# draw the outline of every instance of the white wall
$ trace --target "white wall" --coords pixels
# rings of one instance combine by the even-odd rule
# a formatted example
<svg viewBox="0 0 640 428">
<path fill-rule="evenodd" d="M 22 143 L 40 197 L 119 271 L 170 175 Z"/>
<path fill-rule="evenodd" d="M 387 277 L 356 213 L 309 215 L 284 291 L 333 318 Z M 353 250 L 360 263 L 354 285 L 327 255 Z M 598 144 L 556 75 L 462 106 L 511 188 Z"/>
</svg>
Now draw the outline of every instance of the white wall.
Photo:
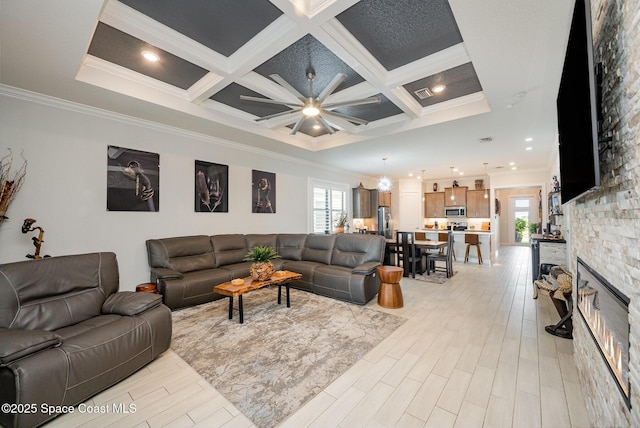
<svg viewBox="0 0 640 428">
<path fill-rule="evenodd" d="M 121 290 L 133 290 L 137 284 L 149 281 L 145 239 L 195 234 L 307 232 L 308 203 L 307 186 L 309 177 L 343 183 L 355 188 L 359 182 L 371 178 L 347 174 L 330 168 L 248 147 L 93 109 L 87 107 L 0 86 L 0 155 L 7 154 L 7 147 L 12 149 L 16 164 L 21 163 L 20 152 L 29 161 L 25 184 L 6 213 L 9 219 L 0 226 L 0 263 L 27 260 L 25 255 L 35 252 L 31 239 L 37 232 L 22 234 L 21 228 L 24 218 L 33 217 L 45 231 L 41 254 L 54 256 L 99 251 L 114 251 L 119 259 Z M 159 212 L 106 212 L 107 148 L 110 144 L 160 154 Z M 229 213 L 194 213 L 194 160 L 199 160 L 229 165 Z M 277 212 L 273 214 L 251 214 L 251 169 L 276 172 L 277 192 Z"/>
</svg>

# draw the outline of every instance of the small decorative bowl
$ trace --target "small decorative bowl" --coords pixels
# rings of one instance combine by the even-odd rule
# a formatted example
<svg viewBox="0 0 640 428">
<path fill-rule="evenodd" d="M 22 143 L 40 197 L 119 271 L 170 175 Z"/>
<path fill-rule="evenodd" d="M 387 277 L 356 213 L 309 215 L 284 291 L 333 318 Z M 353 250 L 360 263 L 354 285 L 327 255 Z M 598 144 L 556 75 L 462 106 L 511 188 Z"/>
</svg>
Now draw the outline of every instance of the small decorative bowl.
<svg viewBox="0 0 640 428">
<path fill-rule="evenodd" d="M 234 279 L 230 282 L 234 285 L 243 285 L 244 283 L 244 279 L 242 279 L 236 278 L 238 279 Z"/>
</svg>

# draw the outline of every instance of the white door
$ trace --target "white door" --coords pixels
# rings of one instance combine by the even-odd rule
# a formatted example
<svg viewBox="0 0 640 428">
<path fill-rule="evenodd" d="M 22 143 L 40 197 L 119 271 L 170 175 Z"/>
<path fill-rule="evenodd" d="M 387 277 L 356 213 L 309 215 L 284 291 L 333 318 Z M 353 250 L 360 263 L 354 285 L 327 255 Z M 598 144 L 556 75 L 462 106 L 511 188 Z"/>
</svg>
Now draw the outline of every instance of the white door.
<svg viewBox="0 0 640 428">
<path fill-rule="evenodd" d="M 509 243 L 512 245 L 530 245 L 529 226 L 530 222 L 535 222 L 537 215 L 535 211 L 537 208 L 533 196 L 515 196 L 511 198 L 511 215 L 509 219 Z"/>
<path fill-rule="evenodd" d="M 398 230 L 409 231 L 419 229 L 421 229 L 422 217 L 422 201 L 420 193 L 416 192 L 402 192 L 400 195 L 400 199 L 399 204 L 400 206 Z"/>
</svg>

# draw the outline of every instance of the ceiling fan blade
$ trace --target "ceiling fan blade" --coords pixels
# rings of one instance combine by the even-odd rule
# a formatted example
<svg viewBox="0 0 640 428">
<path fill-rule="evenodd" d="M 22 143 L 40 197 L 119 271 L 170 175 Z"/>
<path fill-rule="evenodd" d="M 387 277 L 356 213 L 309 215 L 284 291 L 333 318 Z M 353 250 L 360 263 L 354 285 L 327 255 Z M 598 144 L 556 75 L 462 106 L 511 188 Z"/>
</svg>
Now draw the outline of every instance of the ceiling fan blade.
<svg viewBox="0 0 640 428">
<path fill-rule="evenodd" d="M 256 122 L 267 120 L 279 117 L 293 114 L 301 112 L 301 108 L 298 108 L 293 110 L 272 114 L 255 119 Z"/>
<path fill-rule="evenodd" d="M 370 97 L 361 99 L 332 103 L 322 105 L 322 109 L 332 109 L 342 107 L 362 105 L 377 103 L 381 102 L 381 97 L 377 96 Z"/>
<path fill-rule="evenodd" d="M 305 116 L 303 115 L 301 115 L 297 122 L 295 124 L 291 132 L 290 131 L 290 135 L 295 135 L 298 131 L 300 127 L 304 121 L 305 120 Z"/>
<path fill-rule="evenodd" d="M 316 115 L 316 119 L 331 135 L 335 134 L 335 131 L 331 125 L 320 115 L 318 115 L 317 117 Z"/>
<path fill-rule="evenodd" d="M 272 99 L 256 97 L 243 95 L 239 95 L 241 100 L 250 101 L 260 102 L 263 103 L 280 105 L 289 106 L 302 106 L 302 104 L 296 104 L 284 101 L 272 100 Z"/>
<path fill-rule="evenodd" d="M 304 103 L 305 101 L 306 103 L 306 97 L 303 95 L 296 89 L 280 76 L 277 74 L 271 74 L 270 77 L 275 81 L 286 89 L 293 94 L 297 98 Z"/>
<path fill-rule="evenodd" d="M 318 97 L 317 102 L 321 103 L 330 95 L 334 92 L 341 83 L 345 80 L 347 76 L 339 72 L 333 79 L 323 90 Z"/>
<path fill-rule="evenodd" d="M 327 116 L 329 117 L 333 117 L 342 119 L 347 120 L 350 122 L 355 123 L 361 125 L 367 125 L 369 122 L 365 120 L 351 116 L 335 112 L 328 111 L 324 110 L 322 114 Z"/>
</svg>

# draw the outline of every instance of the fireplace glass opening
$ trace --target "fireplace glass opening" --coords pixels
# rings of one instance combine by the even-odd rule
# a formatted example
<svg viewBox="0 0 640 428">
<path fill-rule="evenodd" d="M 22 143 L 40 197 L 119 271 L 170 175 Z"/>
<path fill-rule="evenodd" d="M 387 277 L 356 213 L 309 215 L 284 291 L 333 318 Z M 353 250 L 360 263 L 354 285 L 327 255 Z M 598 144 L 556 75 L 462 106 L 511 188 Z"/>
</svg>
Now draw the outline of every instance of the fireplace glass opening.
<svg viewBox="0 0 640 428">
<path fill-rule="evenodd" d="M 629 298 L 613 286 L 578 257 L 577 262 L 577 307 L 590 333 L 621 393 L 628 408 L 630 408 L 629 353 L 629 338 L 630 326 L 628 318 L 628 312 Z"/>
</svg>

